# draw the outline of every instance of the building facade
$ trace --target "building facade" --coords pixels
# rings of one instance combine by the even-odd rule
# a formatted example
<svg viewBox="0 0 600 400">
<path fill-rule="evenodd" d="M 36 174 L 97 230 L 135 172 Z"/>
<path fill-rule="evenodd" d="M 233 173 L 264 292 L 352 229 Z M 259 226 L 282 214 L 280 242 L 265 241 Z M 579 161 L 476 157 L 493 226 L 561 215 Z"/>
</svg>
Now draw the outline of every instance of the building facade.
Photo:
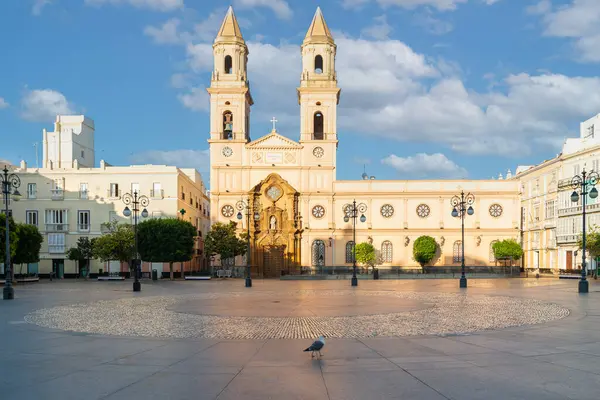
<svg viewBox="0 0 600 400">
<path fill-rule="evenodd" d="M 110 221 L 132 223 L 132 218 L 123 216 L 124 207 L 123 194 L 136 192 L 149 198 L 148 218 L 177 217 L 190 221 L 199 231 L 198 242 L 194 259 L 182 266 L 186 270 L 199 269 L 207 263 L 203 254 L 203 239 L 210 227 L 210 210 L 208 192 L 197 170 L 160 165 L 113 166 L 101 160 L 98 167 L 94 167 L 93 121 L 83 116 L 57 116 L 53 133 L 44 131 L 43 168 L 31 168 L 24 162 L 13 171 L 20 177 L 22 200 L 10 202 L 10 212 L 16 221 L 36 225 L 44 237 L 39 263 L 26 266 L 16 266 L 16 273 L 38 273 L 45 276 L 53 270 L 57 277 L 78 275 L 79 271 L 75 262 L 67 260 L 65 254 L 70 247 L 75 247 L 80 237 L 99 237 L 103 232 L 103 224 Z M 123 273 L 130 270 L 128 265 L 117 262 L 104 263 L 93 259 L 90 272 L 97 273 L 100 269 L 114 273 Z M 143 263 L 142 271 L 147 272 L 154 268 L 167 274 L 169 265 Z M 176 265 L 177 272 L 182 265 Z"/>
<path fill-rule="evenodd" d="M 523 213 L 523 246 L 525 251 L 524 264 L 527 269 L 543 269 L 557 274 L 561 271 L 567 272 L 581 268 L 581 252 L 577 244 L 583 230 L 583 199 L 581 195 L 577 203 L 571 202 L 571 195 L 575 189 L 572 184 L 573 177 L 579 175 L 585 170 L 588 174 L 593 171 L 599 173 L 600 161 L 600 140 L 594 126 L 600 126 L 600 114 L 580 124 L 580 137 L 567 139 L 563 145 L 562 152 L 553 159 L 545 161 L 537 166 L 520 166 L 515 177 L 521 184 L 521 202 Z M 588 231 L 600 225 L 600 205 L 598 200 L 587 196 L 586 201 L 586 222 Z M 587 268 L 593 272 L 597 267 L 597 262 L 588 258 Z"/>
<path fill-rule="evenodd" d="M 297 91 L 300 119 L 299 141 L 294 141 L 280 134 L 274 125 L 272 132 L 255 140 L 250 138 L 250 109 L 253 104 L 247 68 L 248 50 L 232 9 L 230 8 L 214 42 L 214 68 L 209 89 L 211 117 L 209 142 L 211 162 L 211 223 L 237 221 L 240 233 L 249 231 L 251 240 L 251 261 L 254 272 L 266 277 L 275 277 L 305 268 L 352 265 L 353 222 L 344 220 L 346 207 L 354 201 L 361 205 L 366 222 L 356 221 L 356 243 L 371 241 L 383 260 L 382 268 L 395 266 L 410 267 L 418 265 L 412 258 L 413 241 L 423 235 L 433 236 L 441 248 L 432 265 L 459 266 L 461 256 L 461 219 L 452 217 L 451 198 L 462 191 L 475 194 L 475 214 L 465 219 L 465 254 L 469 265 L 481 266 L 497 264 L 490 249 L 494 241 L 520 237 L 519 180 L 384 181 L 368 179 L 352 181 L 338 181 L 336 177 L 338 140 L 337 123 L 337 108 L 340 96 L 335 65 L 337 47 L 320 9 L 316 13 L 300 48 L 302 56 L 302 71 Z M 252 213 L 247 226 L 246 204 Z M 238 223 L 238 211 L 244 214 Z"/>
</svg>

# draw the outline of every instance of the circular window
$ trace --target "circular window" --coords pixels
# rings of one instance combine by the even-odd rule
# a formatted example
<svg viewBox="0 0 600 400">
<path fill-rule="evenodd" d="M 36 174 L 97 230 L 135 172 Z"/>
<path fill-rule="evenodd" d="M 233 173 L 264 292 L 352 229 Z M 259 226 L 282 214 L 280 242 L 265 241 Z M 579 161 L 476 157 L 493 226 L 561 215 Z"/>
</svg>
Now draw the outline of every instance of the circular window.
<svg viewBox="0 0 600 400">
<path fill-rule="evenodd" d="M 282 194 L 282 192 L 280 188 L 276 186 L 272 186 L 267 190 L 266 194 L 272 201 L 276 201 Z"/>
<path fill-rule="evenodd" d="M 318 158 L 319 158 L 323 157 L 324 153 L 324 149 L 321 147 L 315 147 L 313 150 L 313 155 Z"/>
<path fill-rule="evenodd" d="M 392 217 L 394 213 L 394 209 L 392 205 L 388 204 L 386 204 L 381 207 L 380 212 L 383 217 L 388 218 Z"/>
<path fill-rule="evenodd" d="M 417 206 L 416 212 L 419 217 L 424 218 L 428 217 L 430 214 L 430 208 L 428 205 L 424 204 L 421 204 Z"/>
<path fill-rule="evenodd" d="M 229 205 L 226 205 L 222 207 L 221 211 L 223 216 L 227 218 L 228 218 L 232 217 L 234 213 L 234 209 L 233 206 Z"/>
<path fill-rule="evenodd" d="M 233 150 L 229 147 L 227 146 L 223 148 L 222 153 L 225 157 L 229 157 L 233 154 Z"/>
<path fill-rule="evenodd" d="M 501 205 L 497 204 L 492 204 L 489 209 L 489 213 L 492 217 L 497 218 L 501 216 L 503 211 L 503 209 Z"/>
<path fill-rule="evenodd" d="M 320 205 L 315 205 L 312 210 L 312 214 L 315 218 L 319 219 L 323 217 L 325 214 L 325 209 L 324 207 Z"/>
</svg>

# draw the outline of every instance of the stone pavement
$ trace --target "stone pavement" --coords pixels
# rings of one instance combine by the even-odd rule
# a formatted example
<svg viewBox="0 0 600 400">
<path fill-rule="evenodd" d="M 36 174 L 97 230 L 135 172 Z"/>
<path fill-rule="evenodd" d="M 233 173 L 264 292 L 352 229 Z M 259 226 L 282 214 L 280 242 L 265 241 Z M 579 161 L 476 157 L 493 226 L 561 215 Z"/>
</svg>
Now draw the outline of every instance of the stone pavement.
<svg viewBox="0 0 600 400">
<path fill-rule="evenodd" d="M 589 295 L 577 294 L 577 280 L 529 279 L 470 280 L 466 296 L 458 288 L 458 280 L 362 281 L 354 292 L 346 281 L 254 281 L 254 288 L 244 288 L 242 280 L 195 282 L 143 282 L 141 293 L 131 293 L 131 282 L 46 282 L 16 287 L 16 300 L 0 302 L 0 334 L 3 346 L 0 355 L 0 398 L 33 399 L 362 399 L 597 399 L 600 388 L 600 283 L 592 282 Z M 244 317 L 256 324 L 266 318 L 287 323 L 297 317 L 327 321 L 342 317 L 351 325 L 353 319 L 376 318 L 397 313 L 396 323 L 402 325 L 402 315 L 413 324 L 428 318 L 431 326 L 451 326 L 444 334 L 410 335 L 409 323 L 397 338 L 384 328 L 376 334 L 347 334 L 337 329 L 337 337 L 328 338 L 321 361 L 302 351 L 312 340 L 301 338 L 275 339 L 286 329 L 269 330 L 263 339 L 223 339 L 232 327 L 225 322 Z M 186 324 L 186 334 L 167 338 L 155 332 L 179 331 L 184 324 L 199 318 L 219 318 L 224 325 L 211 327 L 215 333 L 221 326 L 222 335 L 188 334 L 202 325 Z M 495 329 L 457 323 L 466 317 L 471 321 L 478 312 Z M 95 322 L 72 326 L 70 331 L 48 328 L 82 320 Z M 133 320 L 136 329 L 123 331 L 120 326 L 131 326 Z M 93 333 L 102 328 L 113 335 Z M 451 305 L 437 304 L 444 299 L 450 299 Z M 517 306 L 517 317 L 510 309 Z"/>
</svg>

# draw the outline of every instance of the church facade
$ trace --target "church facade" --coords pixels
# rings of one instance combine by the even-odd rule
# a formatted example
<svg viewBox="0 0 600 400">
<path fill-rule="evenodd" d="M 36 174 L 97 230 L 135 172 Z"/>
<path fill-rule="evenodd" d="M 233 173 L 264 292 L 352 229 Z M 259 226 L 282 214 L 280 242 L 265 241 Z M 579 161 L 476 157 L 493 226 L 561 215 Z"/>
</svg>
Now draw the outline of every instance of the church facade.
<svg viewBox="0 0 600 400">
<path fill-rule="evenodd" d="M 274 277 L 308 268 L 351 266 L 354 238 L 353 219 L 344 218 L 349 206 L 355 201 L 360 210 L 355 227 L 356 243 L 371 242 L 380 256 L 380 268 L 418 266 L 412 255 L 414 241 L 421 235 L 434 236 L 439 246 L 439 253 L 431 265 L 459 266 L 461 256 L 461 218 L 452 216 L 451 198 L 463 191 L 474 195 L 474 214 L 465 216 L 465 256 L 467 265 L 483 266 L 496 264 L 490 249 L 494 241 L 510 238 L 520 240 L 521 217 L 518 180 L 374 180 L 339 181 L 336 176 L 338 139 L 337 110 L 341 95 L 335 65 L 337 47 L 320 9 L 316 13 L 300 49 L 302 56 L 302 71 L 297 93 L 301 123 L 298 142 L 273 131 L 255 140 L 250 139 L 250 111 L 253 104 L 247 68 L 249 52 L 234 14 L 230 8 L 214 42 L 214 69 L 208 90 L 210 97 L 210 139 L 211 223 L 237 221 L 239 233 L 250 231 L 252 271 L 257 276 Z"/>
</svg>

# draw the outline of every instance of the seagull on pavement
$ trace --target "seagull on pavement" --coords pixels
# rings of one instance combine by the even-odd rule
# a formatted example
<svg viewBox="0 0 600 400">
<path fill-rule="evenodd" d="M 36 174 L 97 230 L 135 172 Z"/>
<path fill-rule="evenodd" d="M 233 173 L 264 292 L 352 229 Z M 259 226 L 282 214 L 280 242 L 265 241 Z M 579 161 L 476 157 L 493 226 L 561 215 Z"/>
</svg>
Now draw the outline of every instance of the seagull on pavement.
<svg viewBox="0 0 600 400">
<path fill-rule="evenodd" d="M 321 335 L 318 339 L 313 342 L 309 347 L 304 350 L 304 352 L 306 352 L 310 351 L 311 353 L 311 358 L 313 358 L 315 354 L 315 352 L 318 352 L 320 357 L 321 355 L 322 357 L 321 350 L 325 345 L 325 341 L 324 336 Z"/>
</svg>

